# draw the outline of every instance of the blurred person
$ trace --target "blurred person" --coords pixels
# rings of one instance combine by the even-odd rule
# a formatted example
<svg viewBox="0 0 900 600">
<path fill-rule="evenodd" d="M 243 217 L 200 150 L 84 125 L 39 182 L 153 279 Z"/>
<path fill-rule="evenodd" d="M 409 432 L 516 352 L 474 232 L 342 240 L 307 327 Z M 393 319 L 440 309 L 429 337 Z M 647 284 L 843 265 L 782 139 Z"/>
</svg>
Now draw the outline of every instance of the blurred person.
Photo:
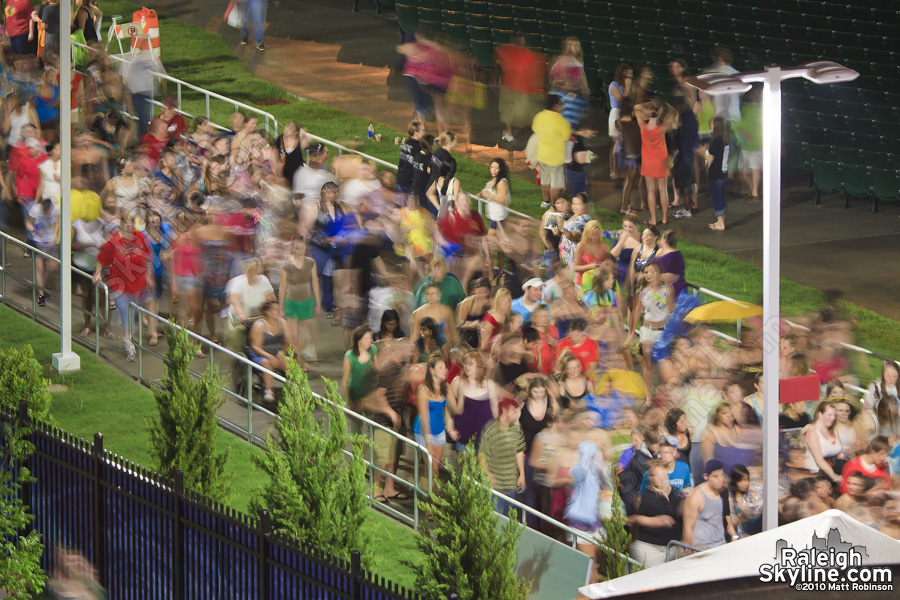
<svg viewBox="0 0 900 600">
<path fill-rule="evenodd" d="M 642 245 L 638 233 L 638 226 L 634 217 L 627 215 L 622 219 L 622 229 L 620 232 L 615 244 L 609 253 L 616 261 L 616 281 L 622 289 L 623 293 L 627 296 L 631 296 L 631 290 L 627 280 L 630 266 L 632 253 Z"/>
<path fill-rule="evenodd" d="M 433 252 L 433 237 L 434 222 L 429 211 L 421 206 L 420 198 L 411 194 L 407 196 L 406 205 L 400 209 L 399 222 L 399 240 L 394 245 L 394 251 L 401 259 L 405 259 L 404 268 L 406 274 L 412 283 L 414 276 L 422 276 L 422 266 L 426 264 L 431 260 Z"/>
<path fill-rule="evenodd" d="M 136 350 L 130 338 L 132 322 L 128 318 L 137 316 L 130 313 L 129 304 L 134 303 L 140 305 L 154 291 L 155 277 L 152 268 L 153 252 L 145 235 L 135 229 L 135 216 L 130 213 L 121 217 L 119 230 L 100 248 L 93 277 L 94 285 L 104 278 L 117 310 L 124 330 L 123 341 L 127 361 L 134 361 L 136 357 Z"/>
<path fill-rule="evenodd" d="M 318 203 L 314 205 L 307 205 L 301 217 L 301 233 L 309 242 L 309 252 L 315 263 L 321 294 L 321 307 L 329 313 L 327 318 L 333 318 L 333 313 L 336 307 L 334 293 L 334 273 L 335 269 L 334 240 L 340 229 L 340 222 L 344 215 L 344 210 L 338 202 L 339 191 L 336 183 L 329 181 L 321 186 Z"/>
<path fill-rule="evenodd" d="M 41 202 L 42 195 L 40 164 L 47 160 L 44 145 L 38 138 L 30 137 L 24 141 L 25 151 L 14 156 L 10 152 L 10 158 L 7 164 L 7 171 L 15 171 L 14 183 L 16 198 L 22 212 L 24 223 L 28 220 L 36 201 Z M 33 231 L 28 230 L 25 239 L 26 243 L 34 243 Z"/>
<path fill-rule="evenodd" d="M 47 144 L 46 148 L 47 156 L 47 160 L 42 161 L 38 166 L 41 177 L 41 192 L 42 198 L 50 199 L 58 206 L 61 201 L 61 150 L 59 141 L 54 141 Z"/>
<path fill-rule="evenodd" d="M 604 513 L 602 498 L 611 494 L 613 486 L 610 475 L 610 466 L 595 443 L 585 439 L 578 444 L 578 462 L 569 469 L 569 476 L 572 480 L 574 489 L 565 511 L 565 523 L 576 530 L 588 534 L 591 539 L 599 538 L 604 528 L 602 518 L 607 517 Z M 577 537 L 576 546 L 579 551 L 597 560 L 597 545 Z M 590 583 L 599 582 L 599 571 L 595 568 L 591 568 Z"/>
<path fill-rule="evenodd" d="M 430 156 L 430 160 L 425 169 L 428 174 L 428 183 L 427 188 L 431 186 L 441 173 L 442 168 L 447 167 L 447 175 L 451 178 L 455 178 L 457 167 L 457 162 L 451 153 L 458 143 L 458 136 L 453 130 L 443 130 L 433 142 L 432 152 Z"/>
<path fill-rule="evenodd" d="M 640 238 L 640 246 L 631 255 L 631 263 L 629 267 L 628 280 L 628 284 L 635 300 L 638 301 L 638 294 L 646 285 L 644 270 L 645 271 L 646 266 L 654 262 L 659 249 L 658 243 L 660 232 L 657 227 L 647 224 L 642 231 Z"/>
<path fill-rule="evenodd" d="M 355 412 L 360 412 L 363 401 L 370 394 L 375 391 L 375 382 L 372 376 L 378 349 L 373 342 L 373 335 L 367 325 L 363 324 L 355 328 L 352 333 L 350 347 L 345 353 L 342 368 L 342 390 L 348 402 L 348 407 Z"/>
<path fill-rule="evenodd" d="M 686 61 L 680 58 L 676 58 L 669 61 L 668 67 L 672 83 L 671 97 L 683 97 L 687 105 L 694 112 L 697 97 L 697 89 L 685 82 L 685 78 L 691 74 Z"/>
<path fill-rule="evenodd" d="M 560 246 L 560 256 L 563 262 L 571 270 L 575 260 L 575 250 L 582 237 L 583 232 L 586 226 L 591 220 L 588 210 L 588 200 L 584 193 L 573 197 L 571 201 L 572 216 L 566 219 L 564 215 L 556 215 L 556 223 L 561 235 Z"/>
<path fill-rule="evenodd" d="M 59 544 L 55 550 L 56 556 L 53 573 L 48 585 L 51 592 L 55 597 L 82 600 L 102 600 L 107 597 L 99 581 L 99 574 L 86 558 L 76 551 L 67 549 Z"/>
<path fill-rule="evenodd" d="M 861 472 L 857 471 L 848 476 L 845 483 L 841 486 L 847 488 L 835 502 L 834 508 L 842 511 L 854 518 L 867 524 L 870 520 L 870 517 L 868 508 L 869 500 L 868 494 L 870 482 Z"/>
<path fill-rule="evenodd" d="M 737 445 L 739 436 L 736 419 L 731 406 L 726 402 L 719 402 L 709 420 L 709 426 L 704 429 L 700 447 L 701 457 L 701 464 L 714 459 L 724 463 L 721 459 L 726 450 Z"/>
<path fill-rule="evenodd" d="M 459 180 L 450 175 L 451 167 L 444 163 L 441 167 L 437 178 L 432 182 L 427 190 L 426 195 L 427 202 L 423 203 L 431 214 L 433 218 L 439 219 L 446 215 L 449 210 L 449 206 L 454 198 L 460 193 L 461 187 Z"/>
<path fill-rule="evenodd" d="M 616 151 L 616 141 L 619 137 L 619 131 L 617 123 L 622 115 L 622 102 L 630 94 L 633 74 L 631 67 L 625 63 L 619 63 L 608 88 L 610 110 L 608 120 L 608 134 L 612 141 L 610 152 L 610 178 L 615 180 L 623 178 L 615 157 Z"/>
<path fill-rule="evenodd" d="M 589 109 L 588 97 L 590 92 L 585 74 L 583 53 L 580 41 L 574 37 L 568 37 L 562 42 L 561 53 L 553 59 L 549 71 L 550 93 L 558 96 L 563 106 L 562 115 L 573 128 L 583 119 L 587 116 Z"/>
<path fill-rule="evenodd" d="M 279 288 L 279 301 L 282 314 L 286 320 L 288 339 L 298 358 L 302 357 L 313 361 L 317 360 L 316 345 L 317 332 L 314 319 L 322 314 L 323 310 L 315 260 L 306 254 L 306 242 L 301 238 L 292 240 L 290 258 L 280 267 Z"/>
<path fill-rule="evenodd" d="M 599 359 L 599 348 L 597 342 L 586 336 L 587 325 L 586 320 L 581 318 L 572 320 L 569 327 L 567 336 L 561 340 L 557 346 L 557 360 L 559 360 L 567 353 L 579 360 L 583 374 L 593 378 Z"/>
<path fill-rule="evenodd" d="M 270 281 L 264 276 L 261 262 L 254 257 L 244 262 L 243 273 L 229 280 L 225 289 L 228 305 L 226 324 L 226 334 L 230 336 L 229 347 L 234 348 L 240 348 L 243 344 L 243 337 L 250 325 L 252 320 L 260 316 L 260 309 L 264 303 L 276 301 L 274 290 Z"/>
<path fill-rule="evenodd" d="M 682 510 L 683 498 L 681 491 L 672 486 L 664 464 L 658 460 L 650 460 L 645 477 L 648 484 L 642 489 L 638 511 L 627 517 L 627 524 L 638 526 L 638 530 L 629 547 L 629 553 L 632 558 L 649 568 L 666 562 L 667 544 L 672 541 L 680 541 L 682 537 Z"/>
<path fill-rule="evenodd" d="M 91 315 L 93 311 L 95 298 L 93 283 L 90 276 L 95 272 L 97 265 L 97 258 L 101 248 L 107 240 L 106 229 L 106 223 L 97 216 L 90 215 L 86 217 L 81 217 L 72 221 L 72 236 L 71 240 L 72 248 L 72 266 L 89 275 L 85 276 L 73 271 L 72 276 L 72 285 L 74 293 L 82 295 L 82 303 L 84 322 L 84 326 L 79 335 L 86 338 L 91 332 Z"/>
<path fill-rule="evenodd" d="M 737 464 L 731 468 L 728 485 L 729 499 L 732 521 L 738 538 L 753 534 L 760 533 L 762 522 L 761 514 L 762 508 L 762 500 L 756 490 L 751 488 L 751 474 L 745 465 Z"/>
<path fill-rule="evenodd" d="M 694 165 L 696 151 L 699 146 L 699 128 L 697 120 L 688 98 L 681 96 L 675 96 L 672 100 L 672 106 L 677 112 L 677 128 L 674 134 L 675 155 L 673 161 L 672 171 L 674 199 L 668 208 L 676 208 L 675 217 L 681 218 L 691 217 L 698 208 L 697 198 L 698 190 L 698 183 L 695 178 Z"/>
<path fill-rule="evenodd" d="M 437 323 L 431 317 L 425 317 L 419 324 L 419 330 L 416 339 L 411 339 L 413 351 L 418 355 L 417 362 L 423 363 L 427 361 L 429 356 L 433 354 L 440 353 L 442 356 L 448 353 L 446 347 L 447 343 Z"/>
<path fill-rule="evenodd" d="M 740 93 L 729 93 L 710 96 L 714 107 L 714 116 L 723 117 L 729 124 L 740 119 Z M 712 64 L 702 70 L 706 73 L 720 73 L 728 75 L 732 75 L 739 72 L 732 66 L 733 56 L 730 50 L 721 46 L 715 46 L 711 51 Z"/>
<path fill-rule="evenodd" d="M 880 378 L 872 382 L 867 388 L 864 399 L 866 407 L 871 407 L 878 421 L 877 425 L 879 430 L 890 427 L 891 416 L 896 414 L 900 405 L 900 384 L 898 384 L 898 375 L 900 375 L 900 367 L 894 362 L 884 361 Z"/>
<path fill-rule="evenodd" d="M 703 549 L 709 549 L 726 544 L 726 533 L 733 539 L 737 539 L 727 495 L 723 493 L 726 489 L 725 476 L 722 463 L 716 460 L 710 460 L 705 463 L 703 474 L 704 481 L 695 488 L 685 501 L 683 512 L 683 544 Z"/>
<path fill-rule="evenodd" d="M 50 198 L 42 198 L 41 200 L 32 204 L 25 221 L 26 228 L 30 233 L 35 247 L 42 252 L 53 257 L 58 255 L 58 243 L 60 228 L 60 209 Z M 35 253 L 35 281 L 38 286 L 37 306 L 42 307 L 46 305 L 46 288 L 57 268 L 57 262 L 45 259 L 43 254 Z"/>
<path fill-rule="evenodd" d="M 364 159 L 359 164 L 356 170 L 356 176 L 348 181 L 344 182 L 341 187 L 340 202 L 354 210 L 359 210 L 361 200 L 382 185 L 376 177 L 376 171 L 373 163 Z"/>
<path fill-rule="evenodd" d="M 817 406 L 813 422 L 804 428 L 802 434 L 807 450 L 804 466 L 809 473 L 816 474 L 821 472 L 835 482 L 841 482 L 840 470 L 833 461 L 844 458 L 841 442 L 835 432 L 836 412 L 832 403 L 824 401 Z"/>
<path fill-rule="evenodd" d="M 649 403 L 653 377 L 653 362 L 652 355 L 654 346 L 658 340 L 674 308 L 675 296 L 672 286 L 667 283 L 663 284 L 659 264 L 650 261 L 644 268 L 643 273 L 647 285 L 637 294 L 638 310 L 633 311 L 628 335 L 625 344 L 629 345 L 636 336 L 638 317 L 641 321 L 639 341 L 641 346 L 641 352 L 640 356 Z"/>
<path fill-rule="evenodd" d="M 844 466 L 841 472 L 840 491 L 843 495 L 848 493 L 848 480 L 855 475 L 859 474 L 874 482 L 877 489 L 890 490 L 892 486 L 891 475 L 888 469 L 888 454 L 891 448 L 889 441 L 885 436 L 876 436 L 868 444 L 864 453 L 849 460 Z"/>
<path fill-rule="evenodd" d="M 337 183 L 335 172 L 326 162 L 329 155 L 327 147 L 316 141 L 308 146 L 309 162 L 301 167 L 295 172 L 293 180 L 293 191 L 301 198 L 304 205 L 315 204 L 319 199 L 323 186 L 327 183 Z"/>
<path fill-rule="evenodd" d="M 865 442 L 858 434 L 858 428 L 853 425 L 852 418 L 854 411 L 849 401 L 844 396 L 830 396 L 826 395 L 826 399 L 832 400 L 835 407 L 837 419 L 835 429 L 836 433 L 841 440 L 841 444 L 848 456 L 854 456 L 861 452 L 865 447 Z"/>
<path fill-rule="evenodd" d="M 153 252 L 153 272 L 155 280 L 153 291 L 146 299 L 146 309 L 155 314 L 159 312 L 159 301 L 163 295 L 165 288 L 170 287 L 169 281 L 171 274 L 167 268 L 167 259 L 176 236 L 174 229 L 167 223 L 163 221 L 162 217 L 158 211 L 150 210 L 147 214 L 147 221 L 143 232 L 147 239 Z M 158 320 L 150 319 L 148 324 L 149 334 L 149 346 L 158 346 Z"/>
<path fill-rule="evenodd" d="M 428 194 L 432 184 L 431 179 L 432 159 L 434 148 L 434 136 L 425 133 L 419 140 L 419 151 L 413 157 L 413 170 L 412 179 L 410 187 L 410 193 L 422 199 L 428 198 Z M 434 216 L 439 211 L 433 208 L 429 202 L 426 206 Z M 460 185 L 454 180 L 457 190 Z"/>
<path fill-rule="evenodd" d="M 264 33 L 266 25 L 266 16 L 268 4 L 268 0 L 244 0 L 244 6 L 237 6 L 244 11 L 244 16 L 241 28 L 241 45 L 248 44 L 250 23 L 252 23 L 255 43 L 257 51 L 265 51 L 266 47 L 264 43 Z M 276 8 L 280 3 L 276 0 L 275 4 Z"/>
<path fill-rule="evenodd" d="M 468 285 L 474 275 L 479 271 L 489 270 L 489 250 L 487 234 L 482 217 L 476 212 L 471 209 L 471 200 L 465 192 L 460 191 L 457 195 L 456 199 L 451 208 L 438 223 L 438 229 L 451 251 L 451 259 L 461 273 L 460 285 L 464 288 Z"/>
<path fill-rule="evenodd" d="M 541 300 L 544 282 L 540 278 L 536 277 L 527 281 L 522 285 L 523 295 L 512 301 L 511 310 L 515 313 L 519 314 L 524 322 L 531 320 L 534 310 L 539 306 L 548 306 Z"/>
<path fill-rule="evenodd" d="M 487 423 L 483 429 L 479 454 L 479 460 L 487 474 L 492 488 L 501 495 L 495 497 L 496 511 L 507 517 L 512 507 L 502 496 L 519 501 L 527 486 L 525 475 L 525 438 L 519 419 L 523 408 L 514 400 L 507 398 L 498 403 L 498 416 Z"/>
<path fill-rule="evenodd" d="M 751 204 L 758 204 L 760 200 L 759 191 L 762 178 L 762 110 L 756 90 L 752 89 L 744 95 L 740 110 L 740 119 L 735 125 L 735 132 L 740 142 L 740 149 L 739 164 L 743 181 L 749 194 Z"/>
<path fill-rule="evenodd" d="M 415 171 L 415 164 L 418 156 L 421 150 L 421 140 L 425 134 L 425 127 L 422 121 L 414 120 L 408 126 L 406 138 L 400 142 L 400 158 L 398 163 L 397 178 L 397 186 L 399 190 L 407 194 L 412 192 L 412 184 Z"/>
<path fill-rule="evenodd" d="M 508 167 L 505 160 L 501 158 L 494 158 L 489 165 L 491 178 L 477 195 L 487 201 L 487 216 L 491 223 L 491 229 L 493 230 L 501 227 L 508 214 L 508 208 L 511 203 L 511 193 L 509 181 Z"/>
<path fill-rule="evenodd" d="M 295 174 L 304 164 L 304 152 L 309 146 L 311 142 L 304 129 L 300 128 L 296 121 L 291 121 L 285 125 L 282 135 L 275 140 L 275 145 L 279 152 L 279 156 L 283 163 L 283 176 L 287 181 L 292 182 Z"/>
<path fill-rule="evenodd" d="M 516 322 L 521 322 L 521 318 L 516 313 L 511 313 L 503 332 L 495 341 L 491 353 L 497 360 L 493 375 L 493 379 L 510 394 L 516 393 L 519 388 L 523 388 L 534 374 L 529 368 L 525 359 L 528 353 L 523 342 L 523 338 L 516 326 Z"/>
<path fill-rule="evenodd" d="M 510 38 L 510 43 L 498 46 L 495 52 L 495 59 L 499 66 L 503 75 L 500 82 L 500 121 L 505 127 L 501 138 L 508 143 L 513 142 L 518 131 L 530 125 L 534 116 L 539 112 L 544 90 L 544 83 L 548 61 L 544 54 L 526 48 L 524 35 L 517 33 Z"/>
<path fill-rule="evenodd" d="M 548 392 L 546 379 L 542 377 L 536 377 L 529 380 L 524 403 L 519 420 L 525 439 L 525 490 L 523 496 L 523 502 L 528 506 L 536 510 L 541 510 L 541 505 L 534 479 L 535 471 L 531 459 L 535 438 L 551 424 L 554 412 L 558 412 L 558 406 L 554 409 L 554 403 Z M 538 520 L 534 515 L 528 514 L 526 518 L 528 525 L 534 529 L 539 529 Z"/>
<path fill-rule="evenodd" d="M 44 138 L 50 143 L 58 138 L 60 111 L 60 92 L 59 87 L 55 82 L 58 71 L 52 67 L 48 67 L 42 72 L 40 82 L 34 87 L 32 100 L 34 104 L 35 114 Z"/>
<path fill-rule="evenodd" d="M 183 136 L 187 133 L 187 125 L 185 119 L 177 110 L 177 102 L 175 98 L 169 97 L 164 100 L 164 106 L 159 114 L 154 117 L 151 121 L 150 125 L 151 129 L 155 121 L 161 122 L 165 124 L 165 141 L 168 142 L 172 140 L 181 140 Z"/>
<path fill-rule="evenodd" d="M 588 118 L 581 120 L 577 126 L 573 127 L 573 132 L 566 144 L 565 178 L 567 191 L 573 196 L 581 193 L 590 191 L 590 165 L 597 157 L 592 151 L 589 140 L 594 139 L 599 131 L 599 127 Z"/>
<path fill-rule="evenodd" d="M 424 380 L 417 393 L 418 414 L 415 419 L 412 428 L 416 442 L 427 448 L 432 457 L 432 478 L 436 480 L 447 441 L 445 412 L 458 412 L 456 397 L 447 381 L 448 369 L 444 360 L 440 355 L 432 354 L 427 361 Z M 427 481 L 427 475 L 420 475 L 420 486 L 423 479 Z M 427 484 L 422 487 L 429 489 Z"/>
<path fill-rule="evenodd" d="M 539 139 L 537 150 L 537 169 L 540 180 L 543 201 L 542 207 L 547 209 L 561 193 L 565 186 L 564 168 L 566 144 L 572 133 L 572 128 L 570 124 L 562 115 L 563 103 L 558 95 L 550 94 L 546 99 L 543 110 L 533 117 L 532 129 Z"/>
<path fill-rule="evenodd" d="M 584 274 L 595 269 L 599 268 L 609 253 L 608 245 L 603 240 L 603 232 L 601 223 L 596 220 L 592 220 L 584 225 L 581 238 L 574 250 L 574 259 L 572 265 L 575 285 L 581 288 Z"/>
<path fill-rule="evenodd" d="M 650 214 L 648 225 L 657 226 L 656 203 L 662 207 L 662 224 L 666 224 L 669 204 L 668 193 L 668 178 L 669 174 L 668 155 L 665 140 L 665 134 L 672 126 L 675 117 L 657 101 L 645 103 L 635 103 L 634 112 L 641 130 L 641 173 L 647 185 Z"/>
<path fill-rule="evenodd" d="M 204 276 L 201 263 L 201 243 L 192 226 L 187 226 L 175 239 L 172 244 L 172 248 L 168 258 L 171 276 L 172 315 L 177 322 L 180 315 L 186 314 L 186 319 L 182 321 L 194 334 L 199 334 L 202 327 Z M 181 298 L 186 300 L 186 304 L 181 304 Z"/>
<path fill-rule="evenodd" d="M 383 427 L 394 432 L 400 432 L 408 407 L 405 396 L 405 388 L 409 383 L 408 370 L 409 352 L 403 345 L 393 345 L 384 348 L 378 352 L 374 363 L 375 393 L 367 396 L 363 399 L 364 415 Z M 376 427 L 373 431 L 374 463 L 389 474 L 395 474 L 397 470 L 398 454 L 398 437 Z M 399 501 L 408 500 L 409 496 L 405 493 L 397 491 L 393 477 L 376 472 L 375 481 L 373 485 L 373 496 L 377 502 L 384 503 L 392 500 Z"/>
<path fill-rule="evenodd" d="M 419 323 L 428 317 L 434 321 L 443 338 L 449 342 L 453 342 L 457 337 L 457 332 L 454 311 L 448 306 L 442 303 L 440 288 L 437 283 L 432 282 L 425 285 L 425 303 L 413 312 L 412 321 L 411 342 L 415 342 L 419 336 Z"/>
<path fill-rule="evenodd" d="M 570 353 L 564 353 L 557 362 L 560 373 L 558 380 L 558 394 L 557 403 L 562 411 L 578 412 L 587 408 L 587 398 L 591 396 L 591 384 L 583 369 L 581 361 Z"/>
<path fill-rule="evenodd" d="M 693 429 L 687 423 L 687 419 L 684 411 L 679 408 L 672 408 L 667 412 L 664 423 L 666 431 L 670 436 L 674 437 L 677 442 L 677 457 L 690 468 L 691 462 L 691 458 Z"/>
<path fill-rule="evenodd" d="M 287 371 L 287 356 L 290 346 L 289 337 L 286 333 L 286 326 L 285 319 L 280 316 L 278 302 L 266 300 L 259 308 L 261 318 L 254 320 L 249 329 L 247 345 L 249 351 L 248 358 L 256 364 L 269 371 L 279 371 L 283 373 Z M 275 398 L 273 391 L 273 377 L 263 370 L 262 375 L 265 389 L 263 401 L 269 403 L 274 402 Z"/>
<path fill-rule="evenodd" d="M 26 99 L 22 92 L 13 91 L 7 94 L 0 130 L 6 138 L 7 147 L 11 148 L 30 137 L 41 139 L 41 132 L 38 127 L 39 121 L 38 115 L 34 107 Z M 34 132 L 31 136 L 25 135 L 24 129 L 28 127 L 34 128 Z"/>
<path fill-rule="evenodd" d="M 453 426 L 448 432 L 450 438 L 455 444 L 455 449 L 459 452 L 465 451 L 466 445 L 473 440 L 476 451 L 480 448 L 482 432 L 488 422 L 499 416 L 498 404 L 504 395 L 496 381 L 487 376 L 483 355 L 475 350 L 464 355 L 462 362 L 463 371 L 451 382 L 450 388 L 457 400 L 456 410 L 454 411 Z"/>
<path fill-rule="evenodd" d="M 715 231 L 725 231 L 724 219 L 726 212 L 725 187 L 728 177 L 728 166 L 730 151 L 728 128 L 724 118 L 718 116 L 713 119 L 712 138 L 705 152 L 708 169 L 708 179 L 709 191 L 717 219 L 715 223 L 710 224 L 709 228 Z"/>
<path fill-rule="evenodd" d="M 642 426 L 637 429 L 642 439 L 638 447 L 633 453 L 627 465 L 619 475 L 618 483 L 623 504 L 628 515 L 636 514 L 640 498 L 639 493 L 644 474 L 648 470 L 650 461 L 659 458 L 659 429 Z"/>
<path fill-rule="evenodd" d="M 478 348 L 481 322 L 490 307 L 490 282 L 485 278 L 480 278 L 473 281 L 470 286 L 472 293 L 457 305 L 456 318 L 461 340 L 471 348 Z"/>
<path fill-rule="evenodd" d="M 536 306 L 531 317 L 531 325 L 539 336 L 532 350 L 535 358 L 535 371 L 544 375 L 551 375 L 556 369 L 556 359 L 559 336 L 558 328 L 553 323 L 549 307 L 544 304 Z"/>
<path fill-rule="evenodd" d="M 662 232 L 659 238 L 655 261 L 660 270 L 662 282 L 671 286 L 676 300 L 687 288 L 687 283 L 685 277 L 685 260 L 681 252 L 677 248 L 677 236 L 675 230 L 667 230 Z"/>
<path fill-rule="evenodd" d="M 422 306 L 426 303 L 425 294 L 428 286 L 432 284 L 437 286 L 440 302 L 454 311 L 460 302 L 466 298 L 465 291 L 459 279 L 453 274 L 448 272 L 448 266 L 445 260 L 436 258 L 429 262 L 429 272 L 417 289 L 415 302 L 417 308 Z"/>
<path fill-rule="evenodd" d="M 560 247 L 562 235 L 557 217 L 562 216 L 564 221 L 571 216 L 569 209 L 569 202 L 565 197 L 559 196 L 542 216 L 541 221 L 540 236 L 544 246 L 543 261 L 547 267 L 547 277 L 551 279 L 554 275 L 554 264 L 560 261 Z"/>
<path fill-rule="evenodd" d="M 643 64 L 635 64 L 633 71 L 633 81 L 630 92 L 632 102 L 636 105 L 648 102 L 657 98 L 653 88 L 653 82 L 655 75 L 651 68 L 647 65 Z"/>
<path fill-rule="evenodd" d="M 673 436 L 662 434 L 660 438 L 658 451 L 659 459 L 663 464 L 671 487 L 683 497 L 687 496 L 692 487 L 690 468 L 686 462 L 675 460 L 678 454 L 677 441 Z M 649 469 L 644 475 L 640 485 L 640 493 L 642 496 L 648 483 Z"/>
<path fill-rule="evenodd" d="M 427 94 L 431 98 L 438 130 L 442 131 L 446 129 L 446 107 L 445 96 L 452 77 L 448 52 L 446 48 L 439 39 L 442 34 L 437 35 L 434 39 L 429 39 L 421 29 L 416 34 L 415 42 L 402 44 L 396 47 L 396 51 L 405 57 L 404 74 L 415 79 L 419 89 Z M 417 114 L 417 118 L 424 120 L 425 115 Z"/>
<path fill-rule="evenodd" d="M 801 402 L 795 402 L 782 405 L 779 416 L 779 429 L 797 429 L 805 427 L 810 423 L 810 419 L 805 410 L 805 403 Z"/>
</svg>

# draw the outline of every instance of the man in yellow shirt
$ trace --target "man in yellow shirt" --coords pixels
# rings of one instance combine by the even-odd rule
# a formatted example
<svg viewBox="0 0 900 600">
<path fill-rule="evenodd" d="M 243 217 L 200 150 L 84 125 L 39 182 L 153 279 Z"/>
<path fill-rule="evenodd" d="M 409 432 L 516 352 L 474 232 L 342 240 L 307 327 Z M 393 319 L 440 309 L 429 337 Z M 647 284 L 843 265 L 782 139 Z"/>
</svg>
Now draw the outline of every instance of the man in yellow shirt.
<svg viewBox="0 0 900 600">
<path fill-rule="evenodd" d="M 564 168 L 566 144 L 572 134 L 571 126 L 561 114 L 563 107 L 560 97 L 554 94 L 549 94 L 546 99 L 544 109 L 533 118 L 532 129 L 538 137 L 537 157 L 538 163 L 537 167 L 541 185 L 543 206 L 549 207 L 555 199 L 559 197 L 565 186 L 565 179 Z"/>
</svg>

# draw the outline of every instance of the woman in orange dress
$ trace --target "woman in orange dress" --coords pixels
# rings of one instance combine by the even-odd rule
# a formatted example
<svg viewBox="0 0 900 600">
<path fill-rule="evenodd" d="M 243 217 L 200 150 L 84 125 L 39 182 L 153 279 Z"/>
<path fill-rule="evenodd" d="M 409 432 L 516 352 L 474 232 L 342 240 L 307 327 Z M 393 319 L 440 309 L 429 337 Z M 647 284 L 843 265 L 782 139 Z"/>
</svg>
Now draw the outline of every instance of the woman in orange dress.
<svg viewBox="0 0 900 600">
<path fill-rule="evenodd" d="M 664 111 L 662 105 L 656 100 L 650 102 L 634 105 L 634 112 L 641 129 L 641 174 L 644 178 L 648 189 L 648 202 L 650 210 L 650 220 L 647 224 L 657 226 L 656 211 L 657 201 L 662 205 L 662 223 L 667 225 L 668 193 L 667 185 L 669 172 L 668 163 L 668 154 L 665 138 L 665 134 L 672 124 L 673 111 Z"/>
</svg>

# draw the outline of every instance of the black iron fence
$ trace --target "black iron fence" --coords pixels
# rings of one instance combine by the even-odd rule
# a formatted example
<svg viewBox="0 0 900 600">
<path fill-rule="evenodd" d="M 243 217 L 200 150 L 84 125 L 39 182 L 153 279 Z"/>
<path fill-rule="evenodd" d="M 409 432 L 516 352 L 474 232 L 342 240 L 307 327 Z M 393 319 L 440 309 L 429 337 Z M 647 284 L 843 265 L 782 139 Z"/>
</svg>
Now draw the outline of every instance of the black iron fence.
<svg viewBox="0 0 900 600">
<path fill-rule="evenodd" d="M 16 416 L 0 411 L 0 421 L 18 420 L 32 429 L 29 439 L 36 448 L 27 465 L 36 482 L 22 486 L 23 498 L 35 516 L 33 527 L 42 534 L 45 548 L 41 567 L 52 572 L 58 545 L 76 550 L 92 562 L 111 600 L 196 600 L 223 599 L 419 600 L 421 596 L 362 568 L 359 552 L 353 552 L 349 562 L 274 529 L 266 511 L 258 517 L 244 514 L 185 488 L 180 473 L 173 482 L 103 448 L 103 435 L 96 434 L 92 443 L 43 422 L 30 422 L 23 402 Z"/>
</svg>

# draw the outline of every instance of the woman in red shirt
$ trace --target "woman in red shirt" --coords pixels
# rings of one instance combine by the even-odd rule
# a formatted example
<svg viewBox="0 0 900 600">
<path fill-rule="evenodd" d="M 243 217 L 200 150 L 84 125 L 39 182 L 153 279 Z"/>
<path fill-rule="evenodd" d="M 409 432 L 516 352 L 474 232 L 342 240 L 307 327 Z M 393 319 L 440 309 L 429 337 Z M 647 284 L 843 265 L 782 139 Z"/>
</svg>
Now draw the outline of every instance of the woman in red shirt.
<svg viewBox="0 0 900 600">
<path fill-rule="evenodd" d="M 665 112 L 659 102 L 655 101 L 634 105 L 634 112 L 641 129 L 641 174 L 645 179 L 648 191 L 648 201 L 651 217 L 647 224 L 657 226 L 656 205 L 658 201 L 662 208 L 662 223 L 667 225 L 668 195 L 668 189 L 667 185 L 669 170 L 667 163 L 668 155 L 665 139 L 665 133 L 673 125 L 672 117 L 676 115 L 670 111 Z"/>
<path fill-rule="evenodd" d="M 481 216 L 471 210 L 471 200 L 465 192 L 461 191 L 457 194 L 452 210 L 448 211 L 438 222 L 439 231 L 446 241 L 459 247 L 451 249 L 450 256 L 456 256 L 462 269 L 460 281 L 465 290 L 471 278 L 474 273 L 485 266 L 485 259 L 489 254 L 487 247 L 487 232 Z"/>
<path fill-rule="evenodd" d="M 113 235 L 100 249 L 93 279 L 95 284 L 101 280 L 103 267 L 108 267 L 106 282 L 119 314 L 125 334 L 123 338 L 127 361 L 135 360 L 135 348 L 130 338 L 130 327 L 128 315 L 130 302 L 140 303 L 154 290 L 153 251 L 144 233 L 135 230 L 133 213 L 121 217 L 119 232 Z"/>
</svg>

